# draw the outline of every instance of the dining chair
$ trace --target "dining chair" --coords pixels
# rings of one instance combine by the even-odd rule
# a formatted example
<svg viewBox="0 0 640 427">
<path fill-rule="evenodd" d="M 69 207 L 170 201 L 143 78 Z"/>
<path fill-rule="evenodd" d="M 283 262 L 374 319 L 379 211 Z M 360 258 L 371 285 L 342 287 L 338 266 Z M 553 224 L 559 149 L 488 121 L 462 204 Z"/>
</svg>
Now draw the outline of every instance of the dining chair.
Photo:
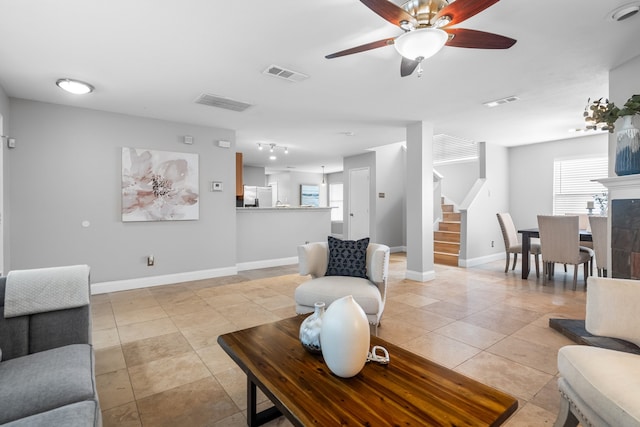
<svg viewBox="0 0 640 427">
<path fill-rule="evenodd" d="M 608 237 L 608 218 L 605 216 L 591 216 L 589 219 L 591 227 L 592 237 L 598 277 L 607 277 L 608 251 L 607 243 Z"/>
<path fill-rule="evenodd" d="M 522 253 L 522 244 L 519 242 L 517 230 L 509 213 L 496 213 L 499 222 L 504 242 L 506 255 L 505 273 L 508 272 L 510 260 L 510 254 L 514 254 L 512 270 L 514 270 L 517 262 L 517 257 L 519 253 Z M 530 253 L 534 255 L 535 259 L 536 277 L 540 277 L 539 265 L 540 245 L 536 243 L 532 243 L 530 246 Z"/>
<path fill-rule="evenodd" d="M 592 249 L 580 246 L 579 223 L 579 218 L 576 216 L 568 216 L 560 215 L 554 216 L 538 215 L 538 220 L 543 268 L 543 284 L 553 276 L 554 268 L 555 263 L 574 265 L 573 284 L 574 291 L 577 284 L 578 266 L 583 263 L 584 269 L 585 290 L 589 273 L 589 263 L 593 260 L 594 253 Z"/>
<path fill-rule="evenodd" d="M 590 227 L 589 216 L 588 214 L 578 213 L 565 213 L 565 215 L 572 216 L 577 216 L 579 219 L 579 229 L 582 230 L 591 231 Z M 593 249 L 593 243 L 588 241 L 581 241 L 579 245 Z"/>
</svg>

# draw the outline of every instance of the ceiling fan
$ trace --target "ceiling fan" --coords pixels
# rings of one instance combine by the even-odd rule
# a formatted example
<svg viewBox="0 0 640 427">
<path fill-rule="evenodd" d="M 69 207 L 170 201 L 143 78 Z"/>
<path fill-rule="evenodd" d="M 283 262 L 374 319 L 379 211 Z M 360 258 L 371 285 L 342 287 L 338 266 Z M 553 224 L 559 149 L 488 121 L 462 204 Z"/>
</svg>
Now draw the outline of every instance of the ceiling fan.
<svg viewBox="0 0 640 427">
<path fill-rule="evenodd" d="M 421 61 L 435 54 L 444 46 L 487 49 L 508 49 L 516 43 L 515 39 L 496 34 L 475 30 L 450 27 L 460 23 L 486 9 L 500 0 L 409 0 L 401 7 L 387 0 L 359 0 L 365 5 L 383 18 L 402 29 L 404 33 L 397 37 L 384 39 L 337 52 L 324 57 L 330 59 L 391 45 L 402 55 L 401 70 L 401 77 L 411 75 L 418 67 L 418 76 L 422 75 Z"/>
</svg>

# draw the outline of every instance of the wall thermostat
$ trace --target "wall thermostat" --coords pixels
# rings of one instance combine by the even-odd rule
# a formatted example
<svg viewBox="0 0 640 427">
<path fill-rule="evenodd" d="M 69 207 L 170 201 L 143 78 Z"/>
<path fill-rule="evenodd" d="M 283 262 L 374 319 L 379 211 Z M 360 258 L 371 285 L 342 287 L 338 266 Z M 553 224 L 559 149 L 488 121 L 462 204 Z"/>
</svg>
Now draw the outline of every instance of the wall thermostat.
<svg viewBox="0 0 640 427">
<path fill-rule="evenodd" d="M 218 182 L 214 181 L 210 183 L 210 191 L 222 191 L 223 189 L 223 184 L 222 182 Z"/>
</svg>

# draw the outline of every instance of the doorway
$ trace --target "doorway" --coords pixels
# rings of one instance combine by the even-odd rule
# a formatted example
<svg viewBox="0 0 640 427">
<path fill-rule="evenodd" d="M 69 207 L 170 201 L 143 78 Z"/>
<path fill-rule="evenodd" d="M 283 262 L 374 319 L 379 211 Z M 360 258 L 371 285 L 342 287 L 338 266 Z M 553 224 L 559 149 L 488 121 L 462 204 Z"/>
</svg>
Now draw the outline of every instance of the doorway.
<svg viewBox="0 0 640 427">
<path fill-rule="evenodd" d="M 355 240 L 370 236 L 370 214 L 369 210 L 370 192 L 370 172 L 368 168 L 349 169 L 349 186 L 348 223 L 348 239 Z"/>
</svg>

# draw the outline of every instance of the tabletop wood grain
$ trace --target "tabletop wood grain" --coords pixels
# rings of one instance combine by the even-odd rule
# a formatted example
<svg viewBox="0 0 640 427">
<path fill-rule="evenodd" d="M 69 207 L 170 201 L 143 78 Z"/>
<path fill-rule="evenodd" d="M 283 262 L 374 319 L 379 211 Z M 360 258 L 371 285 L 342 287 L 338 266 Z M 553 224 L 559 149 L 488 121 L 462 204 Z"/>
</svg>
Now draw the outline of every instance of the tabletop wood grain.
<svg viewBox="0 0 640 427">
<path fill-rule="evenodd" d="M 298 339 L 299 326 L 305 316 L 299 316 L 272 323 L 221 335 L 217 341 L 227 353 L 255 382 L 294 425 L 309 426 L 357 425 L 368 426 L 496 426 L 501 424 L 516 410 L 518 403 L 515 398 L 376 337 L 371 336 L 371 345 L 383 345 L 390 353 L 390 362 L 387 366 L 369 362 L 358 375 L 348 379 L 340 378 L 331 373 L 320 355 L 313 355 L 304 350 Z"/>
</svg>

